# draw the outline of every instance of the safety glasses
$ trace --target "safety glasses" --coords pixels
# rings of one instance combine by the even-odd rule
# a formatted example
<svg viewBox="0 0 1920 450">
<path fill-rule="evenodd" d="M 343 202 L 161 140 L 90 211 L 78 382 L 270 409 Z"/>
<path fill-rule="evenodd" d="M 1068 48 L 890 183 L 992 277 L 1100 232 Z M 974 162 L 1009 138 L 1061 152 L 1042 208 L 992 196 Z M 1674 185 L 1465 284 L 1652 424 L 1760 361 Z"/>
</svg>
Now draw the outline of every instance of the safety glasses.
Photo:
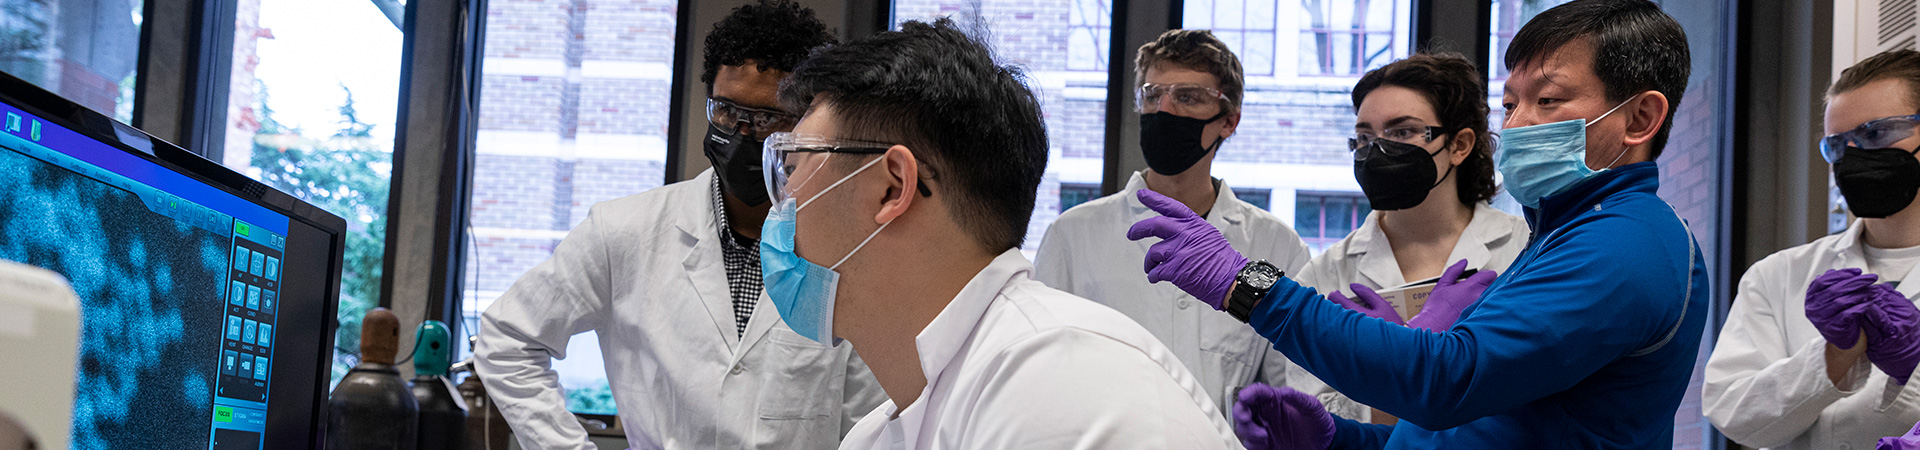
<svg viewBox="0 0 1920 450">
<path fill-rule="evenodd" d="M 757 133 L 788 131 L 797 123 L 798 118 L 785 112 L 740 106 L 724 100 L 709 98 L 707 102 L 707 111 L 710 122 L 726 133 L 738 133 L 743 125 Z"/>
<path fill-rule="evenodd" d="M 824 137 L 786 132 L 777 132 L 769 135 L 763 146 L 763 172 L 770 197 L 776 205 L 814 179 L 827 162 L 835 154 L 871 155 L 884 154 L 893 144 L 825 138 Z M 799 177 L 799 182 L 789 186 L 790 180 Z"/>
<path fill-rule="evenodd" d="M 1221 105 L 1229 99 L 1217 89 L 1195 84 L 1143 84 L 1136 93 L 1136 105 L 1139 113 L 1148 114 L 1162 111 L 1162 101 L 1171 100 L 1166 107 L 1167 112 L 1184 115 L 1207 115 Z"/>
<path fill-rule="evenodd" d="M 1820 140 L 1818 148 L 1824 160 L 1830 163 L 1837 163 L 1844 155 L 1848 147 L 1867 149 L 1889 148 L 1894 144 L 1915 135 L 1916 127 L 1920 127 L 1920 115 L 1908 115 L 1882 118 L 1869 121 L 1849 131 L 1827 136 Z"/>
<path fill-rule="evenodd" d="M 1361 132 L 1347 139 L 1349 147 L 1355 161 L 1364 161 L 1378 154 L 1389 156 L 1398 156 L 1418 150 L 1425 151 L 1416 146 L 1430 143 L 1444 132 L 1441 127 L 1421 126 L 1403 126 L 1386 129 L 1378 135 L 1368 132 Z M 1378 145 L 1379 141 L 1390 141 L 1410 146 L 1388 146 Z"/>
</svg>

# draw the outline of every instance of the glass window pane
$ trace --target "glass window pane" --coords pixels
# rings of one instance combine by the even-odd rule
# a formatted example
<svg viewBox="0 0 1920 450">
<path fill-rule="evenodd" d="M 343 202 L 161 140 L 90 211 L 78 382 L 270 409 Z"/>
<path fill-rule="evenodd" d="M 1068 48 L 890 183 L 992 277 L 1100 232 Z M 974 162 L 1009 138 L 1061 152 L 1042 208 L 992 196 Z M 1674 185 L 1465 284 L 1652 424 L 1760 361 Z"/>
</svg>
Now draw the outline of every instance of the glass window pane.
<svg viewBox="0 0 1920 450">
<path fill-rule="evenodd" d="M 1246 88 L 1237 133 L 1221 145 L 1212 172 L 1236 188 L 1263 189 L 1270 193 L 1269 211 L 1294 220 L 1296 229 L 1316 255 L 1328 244 L 1342 238 L 1358 223 L 1355 214 L 1362 201 L 1344 138 L 1351 134 L 1355 119 L 1350 97 L 1352 86 L 1366 71 L 1407 56 L 1410 0 L 1249 0 L 1187 3 L 1185 28 L 1213 30 L 1243 62 Z M 1328 214 L 1325 232 L 1321 232 L 1321 196 L 1341 197 L 1342 214 Z M 1212 8 L 1201 12 L 1198 5 Z"/>
<path fill-rule="evenodd" d="M 1097 0 L 1040 0 L 1021 2 L 989 2 L 981 0 L 898 0 L 893 3 L 896 30 L 900 22 L 911 20 L 929 21 L 948 16 L 964 27 L 985 32 L 999 60 L 1023 67 L 1045 115 L 1051 150 L 1023 250 L 1031 259 L 1045 231 L 1062 211 L 1063 184 L 1101 185 L 1105 150 L 1105 127 L 1111 3 Z"/>
<path fill-rule="evenodd" d="M 489 1 L 470 216 L 472 242 L 463 280 L 468 280 L 462 307 L 462 325 L 468 336 L 478 329 L 479 316 L 525 273 L 547 259 L 565 234 L 582 222 L 593 204 L 661 187 L 664 180 L 673 47 L 678 1 L 646 0 L 594 6 L 574 13 L 539 0 L 495 0 Z M 571 337 L 565 359 L 552 361 L 573 413 L 616 414 L 596 334 L 591 332 Z M 461 357 L 471 354 L 466 345 L 459 345 Z"/>
<path fill-rule="evenodd" d="M 1354 203 L 1351 198 L 1341 197 L 1329 198 L 1325 205 L 1325 222 L 1324 229 L 1325 237 L 1332 238 L 1343 237 L 1354 228 L 1353 209 Z"/>
<path fill-rule="evenodd" d="M 0 0 L 0 70 L 58 94 L 65 98 L 123 122 L 131 122 L 144 2 L 140 0 L 65 1 L 47 0 Z"/>
<path fill-rule="evenodd" d="M 366 310 L 378 304 L 385 237 L 386 214 L 399 93 L 402 32 L 373 2 L 332 3 L 297 0 L 238 0 L 228 118 L 222 160 L 225 165 L 345 218 L 349 229 L 343 272 L 332 379 L 336 382 L 358 360 L 359 324 Z"/>
</svg>

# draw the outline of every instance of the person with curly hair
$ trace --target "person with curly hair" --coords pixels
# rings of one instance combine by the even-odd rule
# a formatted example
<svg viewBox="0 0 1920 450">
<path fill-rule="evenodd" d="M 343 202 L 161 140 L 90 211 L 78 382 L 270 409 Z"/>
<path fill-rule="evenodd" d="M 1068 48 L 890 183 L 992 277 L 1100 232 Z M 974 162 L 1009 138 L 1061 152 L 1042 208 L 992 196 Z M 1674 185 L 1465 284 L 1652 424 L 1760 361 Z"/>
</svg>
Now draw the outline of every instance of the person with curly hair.
<svg viewBox="0 0 1920 450">
<path fill-rule="evenodd" d="M 477 372 L 525 449 L 592 449 L 584 429 L 569 411 L 551 358 L 564 358 L 573 335 L 596 332 L 620 420 L 631 448 L 727 448 L 834 449 L 859 417 L 885 401 L 885 394 L 862 359 L 848 345 L 826 346 L 794 333 L 763 294 L 758 240 L 771 203 L 761 174 L 762 144 L 769 134 L 791 130 L 799 118 L 779 108 L 776 89 L 813 49 L 835 43 L 835 38 L 814 12 L 789 0 L 763 0 L 734 9 L 706 38 L 702 80 L 708 87 L 709 128 L 702 145 L 713 167 L 692 179 L 595 205 L 588 218 L 555 247 L 552 257 L 522 277 L 483 314 L 475 352 Z"/>
</svg>

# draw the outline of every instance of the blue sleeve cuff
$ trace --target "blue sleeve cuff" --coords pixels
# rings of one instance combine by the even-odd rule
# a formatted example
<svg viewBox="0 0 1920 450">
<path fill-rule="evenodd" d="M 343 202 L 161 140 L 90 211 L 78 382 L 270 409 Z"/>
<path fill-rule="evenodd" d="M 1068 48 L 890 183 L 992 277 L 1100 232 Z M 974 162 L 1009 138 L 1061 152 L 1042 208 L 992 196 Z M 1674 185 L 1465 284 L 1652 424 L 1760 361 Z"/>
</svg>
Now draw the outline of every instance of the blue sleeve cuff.
<svg viewBox="0 0 1920 450">
<path fill-rule="evenodd" d="M 1368 450 L 1383 449 L 1392 432 L 1393 426 L 1379 424 L 1363 423 L 1340 417 L 1335 415 L 1335 433 L 1328 450 Z"/>
</svg>

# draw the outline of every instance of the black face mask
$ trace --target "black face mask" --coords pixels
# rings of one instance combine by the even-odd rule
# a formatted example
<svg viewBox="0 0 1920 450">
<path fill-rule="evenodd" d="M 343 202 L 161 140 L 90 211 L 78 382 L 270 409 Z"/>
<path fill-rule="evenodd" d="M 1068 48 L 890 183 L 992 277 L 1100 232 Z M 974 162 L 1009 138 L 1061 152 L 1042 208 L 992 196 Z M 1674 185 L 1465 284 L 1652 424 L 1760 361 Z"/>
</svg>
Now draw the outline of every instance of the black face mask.
<svg viewBox="0 0 1920 450">
<path fill-rule="evenodd" d="M 1832 166 L 1836 184 L 1854 215 L 1866 218 L 1885 218 L 1906 208 L 1916 197 L 1916 192 L 1920 190 L 1920 161 L 1914 158 L 1914 152 L 1894 148 L 1872 149 L 1862 149 L 1849 146 L 1842 157 Z"/>
<path fill-rule="evenodd" d="M 759 206 L 768 202 L 768 194 L 762 169 L 762 152 L 764 141 L 754 139 L 748 135 L 724 132 L 716 125 L 710 123 L 704 146 L 705 155 L 710 160 L 723 191 L 733 196 L 749 206 Z"/>
<path fill-rule="evenodd" d="M 1140 116 L 1140 144 L 1147 164 L 1154 172 L 1164 175 L 1177 175 L 1187 170 L 1219 146 L 1225 137 L 1218 138 L 1210 145 L 1201 145 L 1201 137 L 1205 127 L 1225 116 L 1224 111 L 1208 119 L 1197 119 L 1175 115 L 1163 111 Z"/>
<path fill-rule="evenodd" d="M 1423 203 L 1430 191 L 1453 172 L 1451 166 L 1445 175 L 1437 174 L 1431 157 L 1445 151 L 1445 147 L 1431 153 L 1418 146 L 1382 139 L 1374 139 L 1372 148 L 1362 148 L 1357 151 L 1354 166 L 1354 174 L 1373 209 L 1390 211 L 1408 209 Z M 1368 153 L 1363 157 L 1360 152 Z"/>
</svg>

